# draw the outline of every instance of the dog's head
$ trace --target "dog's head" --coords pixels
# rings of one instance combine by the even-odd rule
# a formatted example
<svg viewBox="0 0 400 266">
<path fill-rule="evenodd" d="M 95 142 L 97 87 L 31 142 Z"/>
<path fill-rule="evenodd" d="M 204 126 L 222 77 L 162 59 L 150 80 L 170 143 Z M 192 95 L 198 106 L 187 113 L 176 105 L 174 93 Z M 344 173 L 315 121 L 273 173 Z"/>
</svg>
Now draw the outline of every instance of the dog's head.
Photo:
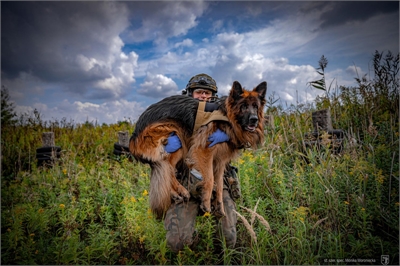
<svg viewBox="0 0 400 266">
<path fill-rule="evenodd" d="M 267 84 L 265 81 L 261 83 L 251 91 L 244 90 L 239 82 L 235 81 L 230 92 L 229 99 L 229 104 L 232 109 L 235 109 L 235 118 L 236 122 L 240 125 L 242 129 L 251 132 L 255 132 L 257 128 L 262 127 L 263 109 L 266 102 L 266 96 Z"/>
</svg>

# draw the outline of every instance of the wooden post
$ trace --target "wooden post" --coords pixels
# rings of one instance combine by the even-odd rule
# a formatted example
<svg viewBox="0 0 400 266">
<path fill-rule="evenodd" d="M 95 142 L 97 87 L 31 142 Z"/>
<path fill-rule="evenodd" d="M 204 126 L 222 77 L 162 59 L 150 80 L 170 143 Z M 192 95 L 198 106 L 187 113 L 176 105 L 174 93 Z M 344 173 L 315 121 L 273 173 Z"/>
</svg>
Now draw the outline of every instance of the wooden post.
<svg viewBox="0 0 400 266">
<path fill-rule="evenodd" d="M 312 119 L 314 131 L 310 133 L 306 133 L 304 136 L 305 138 L 304 143 L 306 148 L 311 147 L 317 146 L 319 148 L 322 146 L 329 146 L 331 150 L 332 150 L 334 154 L 338 154 L 343 150 L 343 145 L 344 131 L 340 129 L 333 129 L 330 110 L 328 109 L 324 109 L 322 110 L 316 111 L 312 113 Z M 322 131 L 323 131 L 329 135 L 324 135 Z"/>
<path fill-rule="evenodd" d="M 127 131 L 119 131 L 118 134 L 118 142 L 121 146 L 128 147 L 129 147 L 129 132 Z"/>
<path fill-rule="evenodd" d="M 315 132 L 325 131 L 327 132 L 333 130 L 331 116 L 330 109 L 325 109 L 317 111 L 316 111 L 312 113 L 312 120 Z"/>
<path fill-rule="evenodd" d="M 36 149 L 36 157 L 38 166 L 42 166 L 45 164 L 49 166 L 53 164 L 58 158 L 60 158 L 61 147 L 55 146 L 55 141 L 54 132 L 43 132 L 42 135 L 42 142 L 43 146 L 39 148 Z"/>
<path fill-rule="evenodd" d="M 54 147 L 55 145 L 55 143 L 54 132 L 43 132 L 42 135 L 42 141 L 43 147 Z"/>
</svg>

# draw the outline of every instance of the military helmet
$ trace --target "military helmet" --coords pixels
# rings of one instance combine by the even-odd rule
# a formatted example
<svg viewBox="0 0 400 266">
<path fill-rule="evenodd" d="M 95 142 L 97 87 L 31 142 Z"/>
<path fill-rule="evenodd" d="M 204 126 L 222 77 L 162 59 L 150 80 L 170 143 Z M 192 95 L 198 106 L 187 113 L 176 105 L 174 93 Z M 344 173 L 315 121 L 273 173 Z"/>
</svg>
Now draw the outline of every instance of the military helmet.
<svg viewBox="0 0 400 266">
<path fill-rule="evenodd" d="M 212 91 L 213 97 L 218 91 L 218 89 L 215 80 L 210 76 L 206 74 L 202 73 L 194 76 L 191 78 L 186 86 L 185 90 L 188 95 L 191 96 L 194 89 L 200 88 L 207 89 L 211 91 Z"/>
</svg>

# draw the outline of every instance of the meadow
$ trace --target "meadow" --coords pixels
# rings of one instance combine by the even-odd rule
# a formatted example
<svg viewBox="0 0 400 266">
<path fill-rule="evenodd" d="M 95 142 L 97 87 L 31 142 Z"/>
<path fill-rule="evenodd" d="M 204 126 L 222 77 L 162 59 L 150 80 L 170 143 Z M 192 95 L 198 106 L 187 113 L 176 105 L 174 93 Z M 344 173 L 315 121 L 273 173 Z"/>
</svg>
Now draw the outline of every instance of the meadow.
<svg viewBox="0 0 400 266">
<path fill-rule="evenodd" d="M 274 116 L 273 123 L 265 126 L 265 144 L 256 150 L 243 150 L 242 155 L 231 163 L 238 167 L 242 196 L 237 202 L 238 222 L 238 239 L 235 249 L 226 248 L 214 236 L 214 216 L 197 216 L 196 233 L 197 245 L 191 249 L 187 247 L 177 254 L 170 251 L 166 245 L 164 224 L 153 217 L 148 205 L 149 167 L 113 154 L 113 144 L 118 141 L 118 131 L 134 131 L 134 122 L 126 121 L 109 125 L 88 121 L 83 124 L 76 124 L 65 119 L 60 121 L 43 121 L 39 112 L 4 121 L 2 113 L 1 145 L 1 264 L 79 264 L 192 265 L 239 264 L 265 265 L 270 264 L 309 265 L 381 264 L 382 255 L 388 256 L 390 265 L 399 265 L 399 114 L 398 57 L 376 52 L 374 58 L 374 73 L 372 78 L 358 77 L 356 87 L 325 86 L 324 68 L 320 66 L 321 80 L 309 84 L 322 87 L 326 93 L 311 103 L 287 107 L 277 106 L 273 95 L 268 99 L 266 114 Z M 331 110 L 333 127 L 345 131 L 342 153 L 336 154 L 330 149 L 332 144 L 326 134 L 322 137 L 323 147 L 305 148 L 305 134 L 314 130 L 312 123 L 312 112 L 327 108 Z M 42 132 L 54 132 L 56 145 L 61 147 L 61 157 L 52 165 L 37 167 L 36 149 L 42 146 Z"/>
</svg>

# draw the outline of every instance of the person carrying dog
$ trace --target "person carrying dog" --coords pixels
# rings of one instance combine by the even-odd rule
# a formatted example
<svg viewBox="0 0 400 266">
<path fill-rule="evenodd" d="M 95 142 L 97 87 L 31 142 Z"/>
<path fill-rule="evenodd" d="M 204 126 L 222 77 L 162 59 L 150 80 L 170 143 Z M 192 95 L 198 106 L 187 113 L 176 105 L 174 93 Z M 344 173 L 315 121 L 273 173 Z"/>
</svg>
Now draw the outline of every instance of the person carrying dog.
<svg viewBox="0 0 400 266">
<path fill-rule="evenodd" d="M 188 168 L 183 164 L 177 168 L 177 178 L 180 183 L 189 190 L 191 196 L 189 201 L 180 203 L 173 203 L 166 213 L 164 220 L 164 225 L 167 232 L 166 236 L 167 244 L 172 251 L 177 252 L 183 249 L 185 245 L 194 246 L 195 225 L 196 217 L 204 214 L 200 208 L 201 198 L 201 192 L 196 190 L 196 184 L 202 180 L 202 176 L 197 172 L 189 172 Z M 218 237 L 224 239 L 227 247 L 232 248 L 236 245 L 236 227 L 237 219 L 235 211 L 236 209 L 235 200 L 241 197 L 239 182 L 237 176 L 237 168 L 228 164 L 224 173 L 224 182 L 223 197 L 225 216 L 220 218 L 217 225 Z M 207 101 L 204 112 L 211 112 L 217 109 L 217 104 L 213 103 L 213 99 L 217 98 L 216 94 L 218 90 L 215 80 L 207 74 L 198 74 L 191 78 L 182 94 L 203 101 Z M 229 140 L 229 136 L 220 130 L 216 130 L 208 139 L 211 142 L 210 147 Z M 165 150 L 170 153 L 177 151 L 181 146 L 180 139 L 175 135 L 171 135 L 168 139 Z"/>
</svg>

